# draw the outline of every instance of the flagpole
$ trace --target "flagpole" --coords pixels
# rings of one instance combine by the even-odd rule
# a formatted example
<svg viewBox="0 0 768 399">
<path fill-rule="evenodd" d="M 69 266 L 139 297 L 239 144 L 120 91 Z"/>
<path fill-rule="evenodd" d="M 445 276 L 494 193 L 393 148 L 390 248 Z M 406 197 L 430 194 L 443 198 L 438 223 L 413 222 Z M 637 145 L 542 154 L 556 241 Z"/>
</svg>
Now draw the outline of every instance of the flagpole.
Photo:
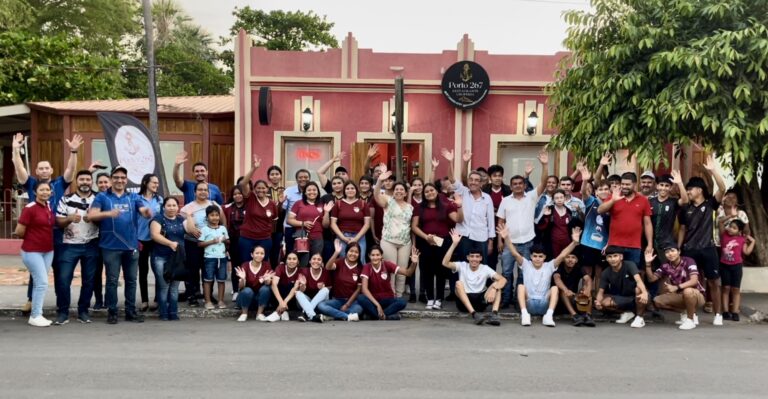
<svg viewBox="0 0 768 399">
<path fill-rule="evenodd" d="M 142 0 L 145 34 L 146 56 L 148 64 L 148 87 L 149 109 L 149 128 L 155 155 L 159 164 L 158 171 L 160 175 L 158 178 L 161 184 L 158 190 L 159 194 L 166 198 L 169 194 L 165 173 L 165 169 L 163 164 L 159 142 L 157 103 L 155 72 L 154 45 L 153 32 L 152 9 L 151 0 Z"/>
</svg>

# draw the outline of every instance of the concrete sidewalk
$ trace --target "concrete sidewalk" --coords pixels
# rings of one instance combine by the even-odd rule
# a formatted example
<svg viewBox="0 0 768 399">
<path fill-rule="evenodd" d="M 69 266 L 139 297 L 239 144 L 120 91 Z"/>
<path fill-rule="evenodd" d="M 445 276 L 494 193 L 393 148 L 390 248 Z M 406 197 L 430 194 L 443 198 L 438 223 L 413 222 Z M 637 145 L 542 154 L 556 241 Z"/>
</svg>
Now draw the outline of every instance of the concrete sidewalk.
<svg viewBox="0 0 768 399">
<path fill-rule="evenodd" d="M 26 301 L 28 273 L 20 258 L 12 256 L 0 256 L 0 317 L 22 317 L 21 308 Z M 768 294 L 746 293 L 742 295 L 741 315 L 743 323 L 768 321 Z M 179 315 L 183 318 L 236 318 L 241 312 L 233 308 L 231 298 L 231 286 L 228 281 L 226 290 L 225 301 L 229 305 L 227 309 L 206 310 L 202 307 L 192 308 L 184 302 L 179 302 Z M 458 312 L 453 301 L 444 301 L 442 310 L 426 310 L 423 303 L 410 303 L 402 313 L 403 318 L 466 318 L 467 314 Z M 55 316 L 56 302 L 52 273 L 49 273 L 49 285 L 44 304 L 44 315 Z M 79 297 L 80 285 L 78 267 L 71 289 L 70 313 L 74 318 Z M 519 315 L 513 308 L 500 311 L 501 319 L 519 319 Z M 122 310 L 124 302 L 124 288 L 121 276 L 118 289 L 119 306 Z M 154 297 L 154 276 L 150 270 L 148 281 L 150 302 Z M 664 318 L 669 322 L 676 320 L 677 315 L 670 312 L 664 312 Z M 710 323 L 713 315 L 701 313 L 700 317 L 703 323 Z M 92 311 L 92 316 L 106 318 L 106 311 Z M 157 317 L 157 312 L 146 312 L 145 317 Z M 569 317 L 560 315 L 559 319 L 566 323 Z M 611 321 L 611 318 L 602 318 L 598 316 L 597 321 Z M 140 302 L 140 296 L 137 288 L 136 302 Z M 647 317 L 647 321 L 663 321 Z M 183 283 L 179 290 L 184 290 Z"/>
</svg>

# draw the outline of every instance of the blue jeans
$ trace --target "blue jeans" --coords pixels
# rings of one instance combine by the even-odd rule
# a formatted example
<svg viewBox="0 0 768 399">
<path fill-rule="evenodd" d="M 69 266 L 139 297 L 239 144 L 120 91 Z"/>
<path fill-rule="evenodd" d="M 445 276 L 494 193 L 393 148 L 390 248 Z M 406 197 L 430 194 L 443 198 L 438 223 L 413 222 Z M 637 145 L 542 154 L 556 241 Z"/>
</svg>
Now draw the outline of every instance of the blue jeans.
<svg viewBox="0 0 768 399">
<path fill-rule="evenodd" d="M 363 236 L 358 243 L 360 247 L 360 259 L 362 259 L 366 253 L 367 246 L 366 242 L 366 238 L 367 237 Z M 341 241 L 342 245 L 342 249 L 337 259 L 341 259 L 345 258 L 346 254 L 347 242 Z M 344 237 L 350 238 L 355 237 L 358 233 L 343 232 Z"/>
<path fill-rule="evenodd" d="M 180 281 L 175 280 L 168 284 L 163 277 L 165 264 L 168 262 L 168 258 L 157 256 L 152 256 L 152 262 L 153 272 L 156 277 L 155 283 L 157 290 L 157 300 L 160 318 L 163 319 L 172 319 L 178 317 L 178 297 Z"/>
<path fill-rule="evenodd" d="M 123 275 L 125 282 L 124 292 L 125 300 L 125 314 L 132 315 L 136 313 L 135 307 L 138 271 L 138 259 L 139 255 L 138 250 L 114 250 L 102 248 L 102 254 L 105 265 L 107 278 L 105 292 L 105 304 L 110 314 L 117 314 L 117 304 L 118 300 L 117 291 L 120 271 L 122 266 Z"/>
<path fill-rule="evenodd" d="M 81 286 L 78 304 L 78 314 L 87 313 L 90 306 L 90 299 L 93 293 L 94 281 L 99 255 L 98 240 L 94 240 L 85 244 L 63 244 L 62 250 L 57 258 L 59 263 L 53 266 L 56 270 L 54 277 L 56 288 L 56 297 L 57 313 L 61 315 L 68 315 L 71 298 L 71 285 L 75 268 L 80 261 L 81 269 Z"/>
<path fill-rule="evenodd" d="M 623 259 L 626 261 L 630 261 L 634 262 L 638 269 L 642 268 L 644 264 L 641 264 L 643 253 L 639 248 L 620 247 L 623 251 Z"/>
<path fill-rule="evenodd" d="M 396 314 L 406 307 L 407 303 L 405 299 L 401 298 L 386 298 L 382 299 L 377 299 L 384 312 L 385 316 L 388 316 Z M 377 308 L 369 298 L 361 294 L 358 298 L 360 305 L 368 315 L 377 320 L 379 319 Z"/>
<path fill-rule="evenodd" d="M 227 258 L 204 258 L 204 265 L 203 282 L 212 282 L 215 280 L 219 282 L 226 282 L 227 278 L 227 266 L 228 262 Z"/>
<path fill-rule="evenodd" d="M 54 251 L 44 252 L 26 252 L 21 250 L 22 261 L 28 269 L 33 280 L 33 286 L 31 298 L 32 304 L 31 313 L 31 317 L 37 317 L 42 315 L 43 304 L 48 286 L 48 269 L 52 265 Z"/>
<path fill-rule="evenodd" d="M 506 245 L 502 254 L 502 274 L 507 281 L 502 293 L 502 304 L 505 305 L 510 304 L 515 292 L 516 285 L 513 281 L 514 270 L 520 266 L 522 266 L 517 264 L 509 249 Z M 526 259 L 530 259 L 531 253 L 530 251 L 533 245 L 533 240 L 524 243 L 514 244 L 517 251 Z"/>
<path fill-rule="evenodd" d="M 326 286 L 318 291 L 316 295 L 310 299 L 307 295 L 300 291 L 296 292 L 296 299 L 300 306 L 304 312 L 309 318 L 313 318 L 316 314 L 315 310 L 321 302 L 326 301 L 329 296 L 329 291 Z"/>
<path fill-rule="evenodd" d="M 248 262 L 252 260 L 252 254 L 253 250 L 256 246 L 260 246 L 264 248 L 265 252 L 265 260 L 268 261 L 270 260 L 270 254 L 272 247 L 272 239 L 256 240 L 240 236 L 238 243 L 239 250 L 240 256 L 240 261 L 243 263 Z M 239 267 L 242 265 L 233 265 L 233 267 Z M 278 265 L 270 265 L 274 268 Z"/>
<path fill-rule="evenodd" d="M 549 305 L 549 301 L 545 298 L 528 298 L 526 301 L 526 307 L 529 314 L 534 315 L 544 315 L 548 310 Z"/>
<path fill-rule="evenodd" d="M 331 317 L 337 320 L 347 320 L 349 314 L 355 313 L 360 314 L 363 312 L 363 308 L 359 304 L 357 300 L 354 301 L 348 309 L 346 313 L 340 310 L 345 303 L 347 302 L 348 298 L 336 298 L 324 301 L 318 304 L 317 309 L 321 314 Z"/>
<path fill-rule="evenodd" d="M 259 288 L 257 296 L 252 288 L 246 287 L 239 292 L 237 299 L 237 303 L 243 311 L 255 310 L 259 307 L 263 307 L 267 306 L 272 296 L 272 292 L 269 286 L 264 285 Z"/>
</svg>

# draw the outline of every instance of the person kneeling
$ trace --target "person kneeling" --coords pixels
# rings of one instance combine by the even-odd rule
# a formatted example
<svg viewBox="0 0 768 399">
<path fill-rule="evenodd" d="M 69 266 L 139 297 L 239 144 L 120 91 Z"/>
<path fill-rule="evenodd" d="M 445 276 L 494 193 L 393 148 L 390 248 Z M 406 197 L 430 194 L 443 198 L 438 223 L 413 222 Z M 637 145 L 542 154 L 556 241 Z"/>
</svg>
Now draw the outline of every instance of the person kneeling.
<svg viewBox="0 0 768 399">
<path fill-rule="evenodd" d="M 239 322 L 244 322 L 247 320 L 249 311 L 255 308 L 257 312 L 256 320 L 265 321 L 264 310 L 271 297 L 271 280 L 274 274 L 267 261 L 264 260 L 266 253 L 263 247 L 257 245 L 252 252 L 252 260 L 244 263 L 234 270 L 239 279 L 239 285 L 237 303 L 242 310 L 241 314 L 237 320 Z"/>
<path fill-rule="evenodd" d="M 595 309 L 612 312 L 623 311 L 616 324 L 625 324 L 634 318 L 631 324 L 632 328 L 641 328 L 645 326 L 644 315 L 648 301 L 648 293 L 636 265 L 630 261 L 624 261 L 623 254 L 623 248 L 614 246 L 608 246 L 605 251 L 607 264 L 611 266 L 601 273 L 600 285 L 595 302 Z M 636 310 L 637 315 L 631 311 Z"/>
<path fill-rule="evenodd" d="M 565 256 L 564 261 L 553 274 L 553 281 L 559 291 L 560 302 L 572 317 L 573 322 L 573 326 L 582 326 L 595 327 L 595 323 L 591 316 L 591 300 L 592 280 L 589 274 L 585 272 L 579 263 L 579 257 L 575 252 Z"/>
<path fill-rule="evenodd" d="M 497 228 L 497 232 L 505 242 L 516 262 L 521 265 L 521 270 L 523 277 L 523 284 L 518 285 L 517 293 L 519 305 L 521 310 L 521 326 L 531 326 L 531 315 L 542 315 L 542 324 L 549 327 L 554 327 L 554 310 L 557 304 L 559 291 L 557 286 L 551 286 L 552 276 L 557 268 L 563 261 L 579 244 L 581 229 L 576 226 L 571 232 L 571 243 L 563 249 L 557 257 L 549 262 L 545 262 L 546 256 L 545 249 L 540 245 L 534 245 L 531 249 L 531 260 L 525 259 L 517 250 L 514 244 L 507 239 L 508 232 L 504 225 L 500 224 Z"/>
<path fill-rule="evenodd" d="M 412 247 L 410 258 L 411 262 L 408 268 L 404 269 L 389 261 L 383 261 L 383 253 L 380 247 L 375 245 L 371 247 L 370 256 L 371 262 L 365 265 L 361 274 L 362 280 L 362 291 L 363 295 L 358 298 L 359 303 L 367 314 L 375 319 L 384 320 L 400 320 L 399 311 L 407 306 L 406 300 L 395 296 L 390 280 L 398 274 L 408 277 L 413 274 L 418 264 L 419 252 L 416 248 Z"/>
<path fill-rule="evenodd" d="M 698 318 L 695 312 L 697 308 L 703 307 L 705 300 L 703 293 L 704 289 L 699 280 L 699 272 L 694 260 L 688 257 L 682 257 L 676 243 L 670 242 L 662 246 L 667 261 L 654 271 L 652 271 L 652 263 L 657 255 L 645 254 L 645 271 L 650 284 L 668 276 L 669 281 L 665 283 L 666 293 L 656 296 L 653 301 L 657 308 L 682 312 L 679 324 L 679 329 L 684 330 L 694 329 L 698 323 Z"/>
<path fill-rule="evenodd" d="M 330 291 L 332 283 L 330 274 L 331 272 L 324 269 L 320 254 L 315 254 L 310 260 L 310 268 L 302 270 L 298 280 L 299 284 L 296 294 L 296 299 L 303 311 L 302 315 L 297 318 L 301 321 L 310 321 L 322 323 L 324 320 L 324 316 L 317 313 L 319 304 L 329 299 Z"/>
<path fill-rule="evenodd" d="M 456 284 L 457 307 L 461 312 L 469 312 L 475 324 L 480 325 L 487 321 L 488 325 L 499 326 L 500 322 L 498 312 L 501 301 L 501 291 L 506 284 L 506 279 L 501 275 L 497 273 L 487 265 L 481 264 L 482 254 L 478 251 L 469 251 L 466 262 L 450 262 L 451 258 L 455 249 L 460 243 L 462 237 L 456 230 L 451 230 L 452 245 L 448 250 L 442 261 L 443 266 L 460 275 Z M 490 316 L 482 315 L 489 303 L 493 305 Z M 487 285 L 488 280 L 493 280 L 493 284 Z"/>
</svg>

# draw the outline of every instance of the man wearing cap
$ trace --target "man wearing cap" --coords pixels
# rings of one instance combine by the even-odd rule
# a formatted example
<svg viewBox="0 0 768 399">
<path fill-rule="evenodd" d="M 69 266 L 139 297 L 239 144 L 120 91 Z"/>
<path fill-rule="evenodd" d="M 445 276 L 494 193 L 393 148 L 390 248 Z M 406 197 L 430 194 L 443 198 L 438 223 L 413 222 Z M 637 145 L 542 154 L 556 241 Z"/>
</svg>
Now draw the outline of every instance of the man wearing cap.
<svg viewBox="0 0 768 399">
<path fill-rule="evenodd" d="M 632 319 L 631 328 L 641 328 L 645 326 L 644 315 L 648 301 L 648 293 L 636 265 L 632 262 L 624 260 L 624 248 L 613 246 L 608 246 L 605 251 L 607 264 L 611 266 L 602 272 L 600 278 L 600 283 L 595 302 L 595 309 L 615 312 L 623 311 L 616 323 L 625 324 Z"/>
<path fill-rule="evenodd" d="M 645 252 L 651 253 L 653 249 L 653 226 L 651 220 L 651 210 L 649 200 L 644 196 L 635 192 L 635 186 L 637 182 L 636 174 L 632 172 L 626 172 L 621 177 L 621 187 L 617 190 L 613 190 L 612 197 L 609 201 L 604 201 L 598 208 L 597 212 L 600 214 L 610 212 L 611 226 L 607 245 L 618 247 L 623 251 L 623 259 L 630 261 L 637 265 L 642 262 L 641 243 L 641 235 L 645 235 Z"/>
<path fill-rule="evenodd" d="M 204 162 L 199 161 L 193 164 L 193 173 L 195 177 L 195 181 L 184 180 L 181 175 L 181 167 L 187 160 L 188 155 L 186 151 L 181 151 L 176 157 L 173 170 L 173 177 L 176 185 L 183 193 L 185 204 L 195 201 L 195 187 L 198 182 L 204 182 L 208 183 L 209 199 L 221 205 L 225 203 L 219 187 L 212 183 L 208 182 L 208 167 Z"/>
<path fill-rule="evenodd" d="M 127 169 L 119 165 L 112 169 L 111 175 L 112 187 L 106 191 L 98 194 L 94 200 L 88 213 L 88 217 L 91 222 L 99 222 L 100 246 L 107 276 L 105 302 L 108 309 L 108 324 L 117 324 L 117 288 L 120 271 L 122 266 L 125 283 L 124 293 L 125 299 L 125 321 L 143 322 L 143 316 L 136 313 L 136 296 L 138 256 L 138 217 L 152 218 L 151 210 L 144 206 L 140 196 L 126 191 L 127 179 Z"/>
<path fill-rule="evenodd" d="M 680 229 L 677 242 L 679 247 L 683 249 L 683 255 L 692 258 L 707 280 L 707 286 L 712 302 L 715 315 L 713 325 L 722 326 L 722 307 L 720 289 L 719 260 L 715 238 L 718 231 L 715 221 L 720 202 L 726 189 L 724 180 L 717 170 L 713 157 L 710 155 L 704 165 L 705 169 L 714 177 L 718 190 L 714 196 L 710 196 L 705 180 L 700 177 L 692 177 L 686 185 L 689 202 L 682 210 L 680 214 Z"/>
<path fill-rule="evenodd" d="M 332 187 L 330 179 L 326 175 L 326 173 L 334 163 L 341 162 L 347 153 L 341 151 L 319 168 L 316 172 L 321 186 L 327 194 L 332 193 Z M 346 168 L 340 165 L 334 170 L 334 176 L 342 178 L 344 183 L 349 180 L 349 176 Z"/>
<path fill-rule="evenodd" d="M 695 313 L 697 308 L 703 307 L 704 301 L 704 289 L 699 280 L 699 272 L 695 261 L 688 257 L 682 257 L 677 245 L 673 240 L 662 244 L 665 261 L 653 272 L 652 265 L 656 255 L 645 254 L 645 272 L 650 283 L 667 277 L 668 281 L 664 283 L 666 293 L 656 296 L 653 301 L 657 308 L 682 312 L 679 329 L 688 330 L 695 328 L 698 323 L 698 318 Z"/>
<path fill-rule="evenodd" d="M 656 195 L 656 177 L 652 171 L 647 170 L 642 173 L 640 180 L 640 193 L 647 197 L 651 197 Z"/>
</svg>

